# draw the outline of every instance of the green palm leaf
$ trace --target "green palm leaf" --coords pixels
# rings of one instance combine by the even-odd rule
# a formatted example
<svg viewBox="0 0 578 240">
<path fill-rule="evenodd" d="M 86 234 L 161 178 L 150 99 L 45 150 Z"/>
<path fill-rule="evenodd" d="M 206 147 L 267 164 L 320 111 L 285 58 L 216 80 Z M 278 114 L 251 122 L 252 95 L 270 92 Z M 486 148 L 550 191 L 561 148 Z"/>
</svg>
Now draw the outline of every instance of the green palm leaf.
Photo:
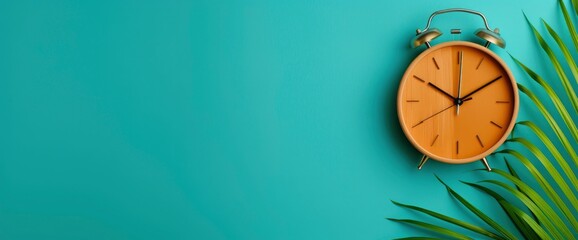
<svg viewBox="0 0 578 240">
<path fill-rule="evenodd" d="M 530 186 L 525 183 L 516 176 L 508 173 L 499 169 L 495 169 L 492 172 L 501 176 L 515 184 L 519 191 L 529 198 L 533 202 L 540 207 L 543 212 L 557 225 L 562 228 L 564 228 L 563 231 L 568 233 L 571 232 L 566 225 L 563 220 L 550 205 L 546 200 L 542 197 Z"/>
<path fill-rule="evenodd" d="M 544 226 L 544 227 L 554 238 L 559 239 L 569 239 L 573 237 L 569 229 L 566 228 L 562 220 L 556 216 L 555 212 L 551 211 L 546 211 L 543 207 L 548 204 L 539 205 L 527 196 L 513 187 L 500 181 L 492 180 L 485 180 L 481 182 L 489 183 L 502 188 L 506 190 L 510 194 L 523 203 L 536 217 Z"/>
<path fill-rule="evenodd" d="M 574 77 L 574 81 L 578 83 L 578 67 L 568 48 L 559 36 L 557 32 L 544 20 L 542 18 L 542 22 L 546 27 L 548 31 L 553 38 L 554 39 L 561 50 L 564 56 L 566 62 L 567 62 Z"/>
<path fill-rule="evenodd" d="M 550 84 L 546 81 L 539 75 L 530 69 L 516 58 L 512 57 L 512 58 L 532 79 L 543 87 L 547 94 L 551 99 L 562 118 L 568 129 L 570 129 L 575 141 L 578 141 L 578 130 L 571 116 L 568 112 L 563 103 L 553 89 Z M 539 101 L 537 97 L 532 94 L 532 96 L 528 96 L 534 101 Z M 524 86 L 522 92 L 527 93 L 525 92 L 530 92 Z M 543 104 L 539 103 L 543 106 Z"/>
<path fill-rule="evenodd" d="M 571 19 L 563 0 L 558 0 L 562 12 L 569 31 L 577 51 L 578 51 L 578 33 L 577 33 L 572 20 Z M 578 14 L 578 10 L 576 0 L 572 0 L 576 13 L 577 14 Z"/>
<path fill-rule="evenodd" d="M 496 192 L 484 186 L 474 183 L 462 182 L 477 189 L 489 195 L 495 199 L 500 205 L 521 232 L 525 238 L 530 239 L 540 239 L 548 235 L 537 223 L 533 218 L 530 218 L 534 224 L 530 224 L 530 220 L 522 217 L 520 212 L 524 212 L 516 207 L 512 205 L 504 204 L 508 202 L 506 199 Z M 515 209 L 520 210 L 515 212 Z M 538 227 L 535 226 L 538 225 Z"/>
<path fill-rule="evenodd" d="M 527 225 L 529 225 L 539 238 L 544 240 L 548 239 L 552 239 L 537 222 L 533 220 L 530 216 L 523 211 L 511 204 L 507 201 L 501 201 L 500 204 L 510 211 L 519 216 L 519 218 L 523 220 Z"/>
<path fill-rule="evenodd" d="M 501 203 L 500 206 L 514 224 L 517 230 L 527 239 L 539 239 L 538 235 L 533 231 L 530 225 L 525 222 L 517 215 L 509 209 L 505 208 Z M 476 184 L 462 181 L 462 183 L 469 185 L 489 195 L 495 199 L 499 204 L 501 201 L 505 201 L 505 198 L 493 191 L 483 186 Z"/>
<path fill-rule="evenodd" d="M 559 61 L 556 57 L 554 53 L 548 44 L 537 30 L 529 20 L 525 14 L 524 15 L 525 17 L 539 43 L 548 56 L 550 60 L 553 65 L 555 70 L 559 77 L 566 92 L 575 111 L 578 112 L 578 98 L 571 85 L 569 80 L 562 67 Z"/>
<path fill-rule="evenodd" d="M 565 149 L 569 152 L 574 152 L 573 147 L 561 128 L 554 118 L 539 99 L 537 96 L 528 89 L 519 83 L 518 85 L 519 90 L 525 94 L 531 99 L 542 114 L 544 116 L 558 138 L 561 142 Z M 572 157 L 575 165 L 578 166 L 578 158 Z"/>
<path fill-rule="evenodd" d="M 569 219 L 574 219 L 572 212 L 565 202 L 561 199 L 560 194 L 557 193 L 550 182 L 549 183 L 539 170 L 531 163 L 529 159 L 516 150 L 509 149 L 505 149 L 498 152 L 499 153 L 504 153 L 509 154 L 513 156 L 519 160 L 528 170 L 531 174 L 537 181 L 541 188 L 545 191 L 549 198 L 553 200 L 557 207 L 560 208 L 564 215 Z M 574 223 L 577 221 L 573 221 L 572 224 L 575 229 L 578 229 L 578 224 Z"/>
<path fill-rule="evenodd" d="M 463 205 L 470 211 L 491 227 L 499 232 L 509 239 L 515 239 L 514 235 L 499 224 L 470 203 L 464 198 L 456 192 L 438 177 L 436 176 L 437 179 L 446 187 L 447 191 Z"/>
<path fill-rule="evenodd" d="M 537 125 L 530 121 L 522 121 L 517 124 L 520 125 L 528 127 L 541 141 L 547 148 L 554 157 L 560 164 L 564 164 L 569 167 L 566 161 L 558 150 L 554 145 L 552 141 L 547 136 Z M 578 159 L 578 157 L 575 152 L 573 148 L 567 148 L 568 152 L 568 153 L 572 159 Z"/>
<path fill-rule="evenodd" d="M 506 164 L 506 169 L 507 167 L 508 171 L 513 178 L 517 180 L 521 180 L 518 174 L 517 173 L 509 163 L 505 156 L 504 159 L 504 160 Z M 527 196 L 531 198 L 532 198 L 526 189 L 521 188 L 520 186 L 516 185 L 516 187 L 519 191 L 524 193 Z M 536 216 L 532 213 L 532 215 L 533 219 L 539 223 Z M 500 169 L 496 169 L 493 171 L 501 171 Z M 537 201 L 537 199 L 533 199 L 533 201 Z"/>
<path fill-rule="evenodd" d="M 447 222 L 461 227 L 466 229 L 491 238 L 496 239 L 505 239 L 505 238 L 485 229 L 463 221 L 432 211 L 422 208 L 410 205 L 403 204 L 393 201 L 392 202 L 396 205 L 405 208 L 411 209 L 420 212 L 424 213 L 431 216 Z"/>
<path fill-rule="evenodd" d="M 458 239 L 474 239 L 467 236 L 439 226 L 424 222 L 410 219 L 402 219 L 386 218 L 389 220 L 396 222 L 407 223 L 433 232 Z"/>
<path fill-rule="evenodd" d="M 556 184 L 560 187 L 567 197 L 569 201 L 574 205 L 572 206 L 578 206 L 578 199 L 576 198 L 574 193 L 564 179 L 555 166 L 547 158 L 542 152 L 542 151 L 529 141 L 525 139 L 521 138 L 514 138 L 507 141 L 512 142 L 519 143 L 528 149 L 539 161 L 546 169 L 547 171 L 554 180 Z M 565 173 L 568 178 L 571 179 L 573 184 L 578 181 L 576 177 L 568 165 L 564 161 L 560 162 L 563 167 Z M 575 188 L 578 185 L 574 185 L 574 190 Z"/>
</svg>

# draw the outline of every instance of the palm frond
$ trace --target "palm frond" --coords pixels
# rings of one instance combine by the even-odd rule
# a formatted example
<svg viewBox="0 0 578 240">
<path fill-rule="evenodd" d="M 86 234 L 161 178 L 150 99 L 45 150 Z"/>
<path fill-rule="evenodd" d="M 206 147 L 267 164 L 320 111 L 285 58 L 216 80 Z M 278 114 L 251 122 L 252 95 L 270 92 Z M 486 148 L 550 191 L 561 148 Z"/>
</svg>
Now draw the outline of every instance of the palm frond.
<svg viewBox="0 0 578 240">
<path fill-rule="evenodd" d="M 542 173 L 536 168 L 528 158 L 516 150 L 510 149 L 505 149 L 498 152 L 499 153 L 503 153 L 511 155 L 519 160 L 526 168 L 549 197 L 563 213 L 568 219 L 573 219 L 573 213 L 564 201 L 556 191 L 553 184 L 546 180 Z M 574 225 L 574 228 L 578 228 L 578 225 Z"/>
<path fill-rule="evenodd" d="M 501 225 L 485 214 L 464 198 L 450 187 L 442 180 L 437 176 L 435 177 L 445 186 L 447 191 L 471 212 L 475 214 L 479 218 L 491 227 L 502 234 L 509 239 L 515 239 L 514 235 L 506 229 Z"/>
<path fill-rule="evenodd" d="M 562 40 L 556 31 L 543 19 L 541 19 L 543 24 L 544 24 L 550 34 L 555 41 L 562 52 L 564 56 L 564 60 L 568 63 L 570 69 L 573 75 L 575 82 L 578 83 L 578 67 L 568 48 L 564 42 Z M 575 32 L 575 34 L 573 36 L 577 34 Z"/>
<path fill-rule="evenodd" d="M 566 176 L 572 181 L 574 192 L 571 188 L 562 175 L 558 170 L 552 163 L 544 154 L 542 151 L 529 141 L 523 138 L 514 138 L 507 141 L 510 142 L 519 143 L 531 152 L 539 161 L 545 168 L 558 187 L 560 187 L 567 198 L 575 207 L 578 206 L 578 200 L 575 195 L 576 187 L 575 183 L 578 182 L 571 168 L 563 161 L 559 163 L 562 167 Z"/>
<path fill-rule="evenodd" d="M 562 12 L 569 31 L 572 39 L 574 43 L 576 49 L 578 52 L 578 34 L 576 31 L 576 29 L 572 20 L 565 5 L 563 0 L 558 0 L 559 4 L 560 4 L 560 8 Z M 576 13 L 577 14 L 578 14 L 578 10 L 576 0 L 572 0 Z"/>
<path fill-rule="evenodd" d="M 506 204 L 504 204 L 508 202 L 503 196 L 489 188 L 475 183 L 463 182 L 464 183 L 481 191 L 487 194 L 495 199 L 502 208 L 507 214 L 512 221 L 524 236 L 525 238 L 530 239 L 539 239 L 543 237 L 548 235 L 531 216 L 530 219 L 523 218 L 520 212 L 525 212 L 515 206 Z M 516 237 L 511 239 L 517 239 Z M 535 226 L 538 225 L 538 227 Z"/>
<path fill-rule="evenodd" d="M 496 234 L 481 227 L 479 227 L 470 223 L 453 218 L 436 212 L 419 207 L 403 204 L 398 202 L 392 201 L 396 205 L 405 208 L 409 209 L 426 214 L 439 219 L 455 225 L 474 232 L 494 239 L 506 239 Z"/>
<path fill-rule="evenodd" d="M 578 129 L 570 114 L 567 110 L 562 101 L 548 82 L 542 78 L 539 74 L 536 73 L 514 57 L 511 58 L 537 83 L 545 90 L 548 96 L 552 101 L 554 105 L 558 112 L 561 116 L 568 129 L 570 129 L 575 141 L 578 141 Z M 532 94 L 530 97 L 532 101 L 539 101 L 539 99 Z M 529 92 L 527 88 L 523 87 L 523 93 Z M 543 106 L 542 102 L 538 103 Z M 540 108 L 541 112 L 544 109 Z"/>
<path fill-rule="evenodd" d="M 443 227 L 421 221 L 414 220 L 410 219 L 404 219 L 386 218 L 389 220 L 396 222 L 404 223 L 413 225 L 433 232 L 450 237 L 457 239 L 473 239 L 463 234 L 459 233 L 456 232 Z"/>
<path fill-rule="evenodd" d="M 555 212 L 552 212 L 543 210 L 543 205 L 537 205 L 534 201 L 524 194 L 513 187 L 503 182 L 495 180 L 484 180 L 483 183 L 488 183 L 502 188 L 517 199 L 535 215 L 538 221 L 540 221 L 545 229 L 556 239 L 569 239 L 573 237 L 569 229 L 565 227 L 564 223 L 561 219 L 557 218 Z"/>
<path fill-rule="evenodd" d="M 518 89 L 527 96 L 529 97 L 539 110 L 546 119 L 548 123 L 566 150 L 570 152 L 574 151 L 572 145 L 559 125 L 553 116 L 535 94 L 527 88 L 520 84 L 518 84 Z M 573 158 L 575 166 L 578 166 L 578 158 Z"/>
<path fill-rule="evenodd" d="M 554 157 L 560 164 L 564 164 L 567 165 L 567 163 L 566 159 L 562 157 L 562 155 L 555 146 L 553 142 L 547 136 L 537 125 L 530 121 L 521 121 L 516 125 L 520 125 L 528 127 L 541 141 L 547 148 Z M 570 145 L 566 150 L 572 159 L 578 159 L 578 156 L 574 150 Z"/>
<path fill-rule="evenodd" d="M 578 112 L 578 98 L 568 78 L 555 54 L 547 42 L 543 38 L 539 32 L 529 20 L 525 14 L 524 15 L 528 23 L 529 24 L 534 35 L 537 39 L 541 47 L 545 51 L 549 58 L 566 92 L 575 111 Z"/>
<path fill-rule="evenodd" d="M 563 227 L 565 232 L 571 232 L 569 228 L 564 223 L 565 220 L 571 220 L 567 218 L 563 219 L 557 214 L 555 209 L 537 192 L 530 186 L 516 176 L 499 169 L 494 169 L 493 173 L 497 174 L 511 182 L 514 183 L 520 193 L 522 193 L 530 199 L 534 203 L 539 206 L 544 213 L 548 215 L 551 220 L 560 227 Z"/>
<path fill-rule="evenodd" d="M 509 163 L 506 157 L 503 157 L 504 161 L 505 161 L 506 167 L 511 176 L 516 179 L 522 181 L 520 178 L 520 177 L 515 170 Z M 531 198 L 532 198 L 531 196 L 526 189 L 519 187 L 521 186 L 515 185 L 518 190 L 523 193 L 527 196 Z M 537 219 L 537 218 L 534 213 L 530 212 L 532 215 L 533 219 L 539 223 L 539 222 Z M 501 171 L 500 169 L 494 169 L 494 171 L 496 170 Z M 532 201 L 536 201 L 538 200 L 534 200 Z"/>
<path fill-rule="evenodd" d="M 552 239 L 537 222 L 532 219 L 528 214 L 516 207 L 507 201 L 501 201 L 500 204 L 510 211 L 517 215 L 522 220 L 526 223 L 539 238 L 540 239 L 546 240 L 548 239 Z"/>
</svg>

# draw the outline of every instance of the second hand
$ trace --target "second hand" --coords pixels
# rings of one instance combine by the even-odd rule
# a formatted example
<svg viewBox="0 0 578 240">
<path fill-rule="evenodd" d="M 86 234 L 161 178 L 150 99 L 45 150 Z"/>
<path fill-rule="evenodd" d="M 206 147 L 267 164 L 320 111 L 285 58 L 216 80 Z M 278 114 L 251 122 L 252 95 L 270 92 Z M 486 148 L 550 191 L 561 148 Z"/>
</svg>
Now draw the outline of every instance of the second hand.
<svg viewBox="0 0 578 240">
<path fill-rule="evenodd" d="M 462 104 L 458 104 L 455 103 L 443 109 L 422 120 L 416 124 L 411 127 L 414 128 L 419 125 L 430 119 L 439 114 L 457 105 L 458 106 Z M 464 99 L 462 103 L 463 105 L 463 103 L 467 101 L 472 100 L 472 98 L 470 97 L 465 99 Z"/>
</svg>

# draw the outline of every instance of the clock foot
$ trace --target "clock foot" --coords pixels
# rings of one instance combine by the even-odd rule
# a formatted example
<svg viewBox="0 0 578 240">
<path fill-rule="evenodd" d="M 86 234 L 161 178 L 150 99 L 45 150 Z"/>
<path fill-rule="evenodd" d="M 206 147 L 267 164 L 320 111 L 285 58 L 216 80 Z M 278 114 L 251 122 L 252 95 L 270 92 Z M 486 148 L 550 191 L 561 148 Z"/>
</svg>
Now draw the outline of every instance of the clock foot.
<svg viewBox="0 0 578 240">
<path fill-rule="evenodd" d="M 482 162 L 488 171 L 491 171 L 492 170 L 488 163 L 487 159 L 485 157 L 481 159 Z"/>
<path fill-rule="evenodd" d="M 419 164 L 418 165 L 418 169 L 421 170 L 423 166 L 427 161 L 428 159 L 429 161 L 429 157 L 428 157 L 425 155 L 423 155 Z"/>
</svg>

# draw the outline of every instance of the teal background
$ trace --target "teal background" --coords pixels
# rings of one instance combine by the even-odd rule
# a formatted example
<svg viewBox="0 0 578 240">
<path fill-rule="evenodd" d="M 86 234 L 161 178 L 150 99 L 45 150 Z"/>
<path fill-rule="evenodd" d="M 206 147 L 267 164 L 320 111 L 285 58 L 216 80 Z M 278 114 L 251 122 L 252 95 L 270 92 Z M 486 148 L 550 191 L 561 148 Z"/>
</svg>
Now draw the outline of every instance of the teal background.
<svg viewBox="0 0 578 240">
<path fill-rule="evenodd" d="M 434 177 L 437 173 L 492 216 L 501 216 L 499 209 L 479 193 L 458 184 L 459 179 L 474 181 L 487 173 L 469 170 L 480 168 L 482 164 L 451 165 L 429 162 L 422 171 L 415 170 L 420 154 L 410 146 L 399 127 L 394 105 L 398 83 L 407 65 L 424 48 L 410 49 L 409 42 L 416 28 L 423 28 L 429 15 L 436 10 L 452 7 L 470 8 L 486 13 L 491 27 L 499 27 L 508 44 L 506 50 L 493 48 L 512 68 L 519 83 L 529 81 L 510 60 L 508 51 L 539 71 L 548 69 L 523 17 L 522 10 L 535 22 L 542 16 L 555 26 L 563 24 L 555 1 L 457 1 L 141 1 L 18 1 L 0 1 L 0 239 L 387 239 L 425 232 L 388 221 L 384 217 L 411 218 L 420 216 L 394 206 L 390 200 L 416 204 L 479 223 L 452 200 Z M 479 17 L 461 14 L 447 14 L 436 18 L 433 25 L 446 32 L 437 43 L 458 38 L 449 34 L 449 28 L 463 28 L 461 39 L 474 40 L 470 33 L 482 26 Z M 522 99 L 520 120 L 532 115 L 527 99 Z M 504 166 L 498 157 L 489 157 L 493 166 Z"/>
</svg>

